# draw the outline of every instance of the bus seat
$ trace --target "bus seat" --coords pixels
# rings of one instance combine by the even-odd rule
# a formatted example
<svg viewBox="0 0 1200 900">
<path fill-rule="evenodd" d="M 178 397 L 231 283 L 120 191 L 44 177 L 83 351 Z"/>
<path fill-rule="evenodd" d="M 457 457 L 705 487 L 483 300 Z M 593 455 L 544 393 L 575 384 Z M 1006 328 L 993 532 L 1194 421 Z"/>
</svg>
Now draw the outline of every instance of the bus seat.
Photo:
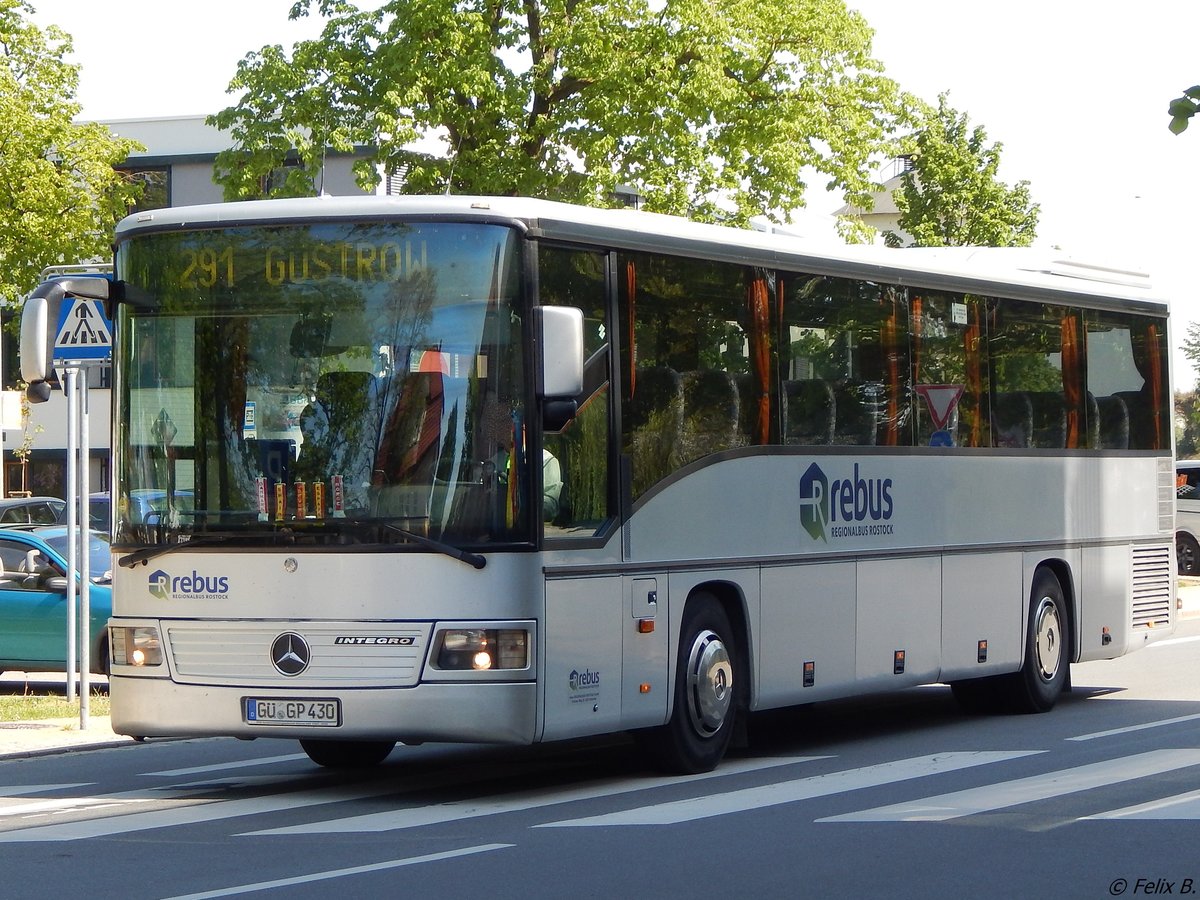
<svg viewBox="0 0 1200 900">
<path fill-rule="evenodd" d="M 1160 449 L 1156 446 L 1164 437 L 1169 441 L 1169 435 L 1156 435 L 1153 405 L 1150 391 L 1144 386 L 1142 390 L 1117 392 L 1113 397 L 1122 401 L 1124 406 L 1128 425 L 1128 447 L 1134 449 Z"/>
<path fill-rule="evenodd" d="M 760 409 L 765 395 L 758 376 L 752 373 L 744 373 L 733 376 L 737 389 L 739 400 L 739 416 L 738 427 L 740 443 L 746 445 L 759 443 L 760 423 Z M 768 427 L 767 431 L 768 439 L 772 429 Z"/>
<path fill-rule="evenodd" d="M 1102 449 L 1128 449 L 1130 441 L 1130 426 L 1127 406 L 1121 397 L 1113 395 L 1095 398 L 1098 409 L 1099 435 L 1098 447 Z"/>
<path fill-rule="evenodd" d="M 844 383 L 834 388 L 835 406 L 835 430 L 833 442 L 840 445 L 850 445 L 869 446 L 876 444 L 879 422 L 880 405 L 877 399 L 864 400 L 864 392 L 871 389 L 871 385 L 864 384 Z"/>
<path fill-rule="evenodd" d="M 635 494 L 640 493 L 670 473 L 675 468 L 675 452 L 682 427 L 683 409 L 682 381 L 678 373 L 668 367 L 657 366 L 637 370 L 631 398 L 623 413 L 626 443 L 631 459 Z"/>
<path fill-rule="evenodd" d="M 809 445 L 828 445 L 834 442 L 836 415 L 836 402 L 833 390 L 829 383 L 821 379 L 785 380 L 781 397 L 783 409 L 783 440 L 784 444 Z"/>
<path fill-rule="evenodd" d="M 1042 448 L 1063 449 L 1066 445 L 1067 422 L 1065 402 L 1063 394 L 1056 392 L 1033 392 L 1027 395 L 1031 404 L 1032 418 L 1032 430 L 1029 446 Z"/>
<path fill-rule="evenodd" d="M 1096 396 L 1089 391 L 1086 395 L 1086 444 L 1082 445 L 1090 449 L 1098 449 L 1101 445 L 1100 414 Z"/>
<path fill-rule="evenodd" d="M 992 415 L 993 446 L 1021 448 L 1029 447 L 1033 431 L 1033 409 L 1028 395 L 1023 392 L 1001 392 L 996 395 L 993 402 Z"/>
<path fill-rule="evenodd" d="M 733 380 L 727 372 L 716 370 L 702 370 L 683 373 L 681 379 L 683 409 L 679 445 L 679 460 L 681 464 L 745 443 L 739 437 L 740 398 Z"/>
</svg>

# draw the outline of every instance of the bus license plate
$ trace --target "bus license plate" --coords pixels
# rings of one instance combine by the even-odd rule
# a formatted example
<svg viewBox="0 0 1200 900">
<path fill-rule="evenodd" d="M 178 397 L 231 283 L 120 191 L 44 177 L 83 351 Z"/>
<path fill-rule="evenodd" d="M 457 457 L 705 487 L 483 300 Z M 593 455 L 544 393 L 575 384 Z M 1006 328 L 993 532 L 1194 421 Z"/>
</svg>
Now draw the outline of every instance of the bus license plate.
<svg viewBox="0 0 1200 900">
<path fill-rule="evenodd" d="M 322 699 L 306 698 L 243 698 L 244 721 L 248 724 L 271 725 L 331 726 L 340 726 L 340 701 L 335 698 Z"/>
</svg>

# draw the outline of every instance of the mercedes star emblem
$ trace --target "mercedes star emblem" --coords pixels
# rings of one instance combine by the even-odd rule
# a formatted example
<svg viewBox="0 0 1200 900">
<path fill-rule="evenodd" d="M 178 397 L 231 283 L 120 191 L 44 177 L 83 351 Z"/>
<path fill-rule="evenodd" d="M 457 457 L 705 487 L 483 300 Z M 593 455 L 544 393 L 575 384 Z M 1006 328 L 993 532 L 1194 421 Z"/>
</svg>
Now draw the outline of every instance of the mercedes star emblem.
<svg viewBox="0 0 1200 900">
<path fill-rule="evenodd" d="M 309 665 L 311 656 L 309 647 L 305 639 L 296 633 L 286 632 L 276 638 L 271 647 L 271 659 L 276 669 L 282 674 L 289 677 L 301 674 Z"/>
</svg>

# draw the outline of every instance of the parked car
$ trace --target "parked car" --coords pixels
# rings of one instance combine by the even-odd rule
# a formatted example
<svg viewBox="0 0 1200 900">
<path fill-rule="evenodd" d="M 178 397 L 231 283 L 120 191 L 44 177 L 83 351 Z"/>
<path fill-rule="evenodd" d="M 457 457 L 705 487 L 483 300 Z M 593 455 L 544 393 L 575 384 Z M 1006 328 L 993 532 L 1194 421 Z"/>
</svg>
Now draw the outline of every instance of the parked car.
<svg viewBox="0 0 1200 900">
<path fill-rule="evenodd" d="M 163 490 L 139 489 L 131 492 L 129 496 L 130 511 L 129 516 L 131 524 L 154 523 L 156 515 L 161 515 L 166 509 L 167 492 Z M 111 498 L 108 492 L 91 493 L 89 500 L 92 527 L 107 531 L 111 518 Z M 181 511 L 192 511 L 194 502 L 193 492 L 189 491 L 175 491 L 175 508 Z"/>
<path fill-rule="evenodd" d="M 65 671 L 67 656 L 67 558 L 72 535 L 64 525 L 0 531 L 0 670 L 39 671 Z M 99 674 L 107 674 L 109 659 L 106 624 L 111 614 L 111 558 L 107 533 L 91 531 L 89 557 L 89 632 L 90 669 Z"/>
<path fill-rule="evenodd" d="M 17 525 L 26 525 L 30 524 L 47 525 L 65 522 L 67 513 L 65 500 L 57 498 L 36 496 L 38 497 L 13 497 L 0 499 L 0 528 L 7 528 Z"/>
<path fill-rule="evenodd" d="M 1200 576 L 1200 459 L 1176 462 L 1176 545 L 1178 574 L 1184 576 Z"/>
</svg>

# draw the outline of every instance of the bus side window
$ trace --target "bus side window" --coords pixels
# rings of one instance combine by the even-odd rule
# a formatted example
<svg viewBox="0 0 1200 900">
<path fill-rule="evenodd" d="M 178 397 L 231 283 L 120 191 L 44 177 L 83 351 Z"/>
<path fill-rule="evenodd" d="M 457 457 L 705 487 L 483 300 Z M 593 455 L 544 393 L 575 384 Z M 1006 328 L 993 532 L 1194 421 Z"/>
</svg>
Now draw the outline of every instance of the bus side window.
<svg viewBox="0 0 1200 900">
<path fill-rule="evenodd" d="M 611 364 L 609 336 L 613 330 L 607 319 L 605 258 L 602 254 L 544 246 L 539 251 L 539 300 L 544 305 L 574 306 L 584 313 L 584 348 L 586 357 L 583 395 L 577 399 L 578 414 L 558 432 L 542 432 L 543 515 L 547 537 L 591 537 L 611 518 L 610 467 Z"/>
</svg>

